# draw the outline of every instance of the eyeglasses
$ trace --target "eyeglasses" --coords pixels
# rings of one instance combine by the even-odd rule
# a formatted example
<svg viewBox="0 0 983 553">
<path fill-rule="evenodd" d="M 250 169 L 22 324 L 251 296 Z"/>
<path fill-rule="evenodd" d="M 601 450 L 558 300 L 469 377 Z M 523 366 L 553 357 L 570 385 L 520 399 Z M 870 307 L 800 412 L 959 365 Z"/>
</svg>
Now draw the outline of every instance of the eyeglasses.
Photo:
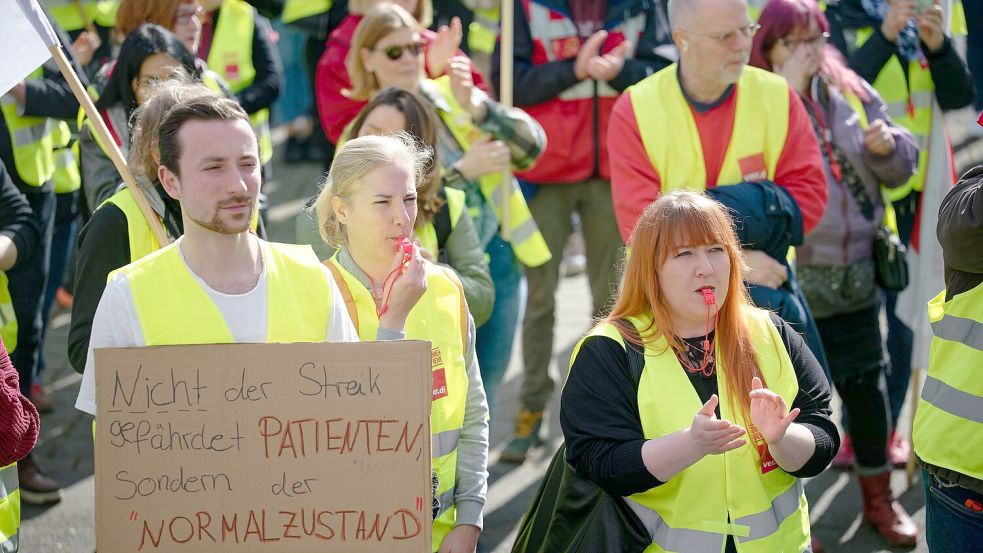
<svg viewBox="0 0 983 553">
<path fill-rule="evenodd" d="M 791 40 L 783 38 L 779 38 L 776 42 L 783 45 L 790 50 L 794 50 L 803 44 L 813 46 L 818 46 L 826 43 L 830 36 L 830 33 L 824 32 L 817 36 L 804 39 L 793 39 Z"/>
<path fill-rule="evenodd" d="M 382 50 L 383 54 L 390 60 L 395 61 L 400 59 L 403 55 L 403 53 L 408 51 L 412 55 L 418 55 L 421 51 L 423 45 L 419 42 L 415 42 L 407 45 L 394 45 L 386 47 Z"/>
<path fill-rule="evenodd" d="M 710 34 L 687 31 L 692 34 L 705 37 L 720 43 L 731 44 L 740 36 L 746 39 L 751 39 L 760 28 L 760 25 L 752 23 L 731 31 L 723 33 Z"/>
<path fill-rule="evenodd" d="M 194 7 L 180 7 L 176 12 L 173 19 L 175 25 L 181 25 L 188 24 L 193 19 L 201 19 L 204 13 L 204 9 L 200 6 Z"/>
</svg>

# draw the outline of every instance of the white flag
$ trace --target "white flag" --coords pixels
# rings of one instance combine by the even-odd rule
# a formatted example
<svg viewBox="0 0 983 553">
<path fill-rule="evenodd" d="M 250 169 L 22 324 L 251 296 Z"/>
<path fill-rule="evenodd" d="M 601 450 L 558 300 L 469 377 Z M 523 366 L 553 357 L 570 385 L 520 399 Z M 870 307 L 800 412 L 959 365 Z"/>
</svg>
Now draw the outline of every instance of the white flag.
<svg viewBox="0 0 983 553">
<path fill-rule="evenodd" d="M 0 62 L 0 94 L 5 93 L 35 70 L 51 57 L 48 46 L 58 44 L 58 40 L 44 14 L 38 6 L 35 0 L 5 0 L 0 3 Z"/>
</svg>

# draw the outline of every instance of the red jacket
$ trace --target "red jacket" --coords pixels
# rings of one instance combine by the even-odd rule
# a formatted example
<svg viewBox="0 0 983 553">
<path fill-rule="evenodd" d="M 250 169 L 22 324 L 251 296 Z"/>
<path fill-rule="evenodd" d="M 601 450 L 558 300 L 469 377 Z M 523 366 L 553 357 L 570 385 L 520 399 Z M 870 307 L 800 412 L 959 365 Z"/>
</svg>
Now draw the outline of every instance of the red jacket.
<svg viewBox="0 0 983 553">
<path fill-rule="evenodd" d="M 315 79 L 315 89 L 318 112 L 322 127 L 330 141 L 336 144 L 347 125 L 355 119 L 361 109 L 367 102 L 349 98 L 341 92 L 352 87 L 345 62 L 355 31 L 363 16 L 359 15 L 349 14 L 330 35 L 327 41 L 325 50 L 317 64 Z M 486 90 L 485 80 L 472 63 L 472 77 L 476 86 Z M 424 51 L 437 35 L 429 30 L 423 30 Z M 466 56 L 459 49 L 457 56 Z"/>
<path fill-rule="evenodd" d="M 643 145 L 629 92 L 618 99 L 612 114 L 607 145 L 612 154 L 612 194 L 619 230 L 626 243 L 638 218 L 647 206 L 660 195 L 661 181 Z M 817 225 L 825 210 L 827 199 L 826 179 L 822 167 L 822 159 L 808 116 L 798 95 L 790 89 L 789 124 L 786 142 L 776 168 L 775 183 L 787 189 L 800 208 L 804 233 L 808 233 Z M 726 101 L 704 113 L 692 112 L 703 146 L 708 188 L 714 186 L 722 165 L 733 129 L 737 90 Z"/>
<path fill-rule="evenodd" d="M 579 182 L 598 175 L 607 180 L 610 174 L 606 139 L 609 116 L 621 90 L 670 63 L 654 53 L 656 44 L 668 42 L 668 25 L 658 25 L 656 10 L 661 10 L 660 2 L 609 1 L 604 23 L 608 36 L 600 51 L 607 53 L 627 39 L 631 42 L 624 68 L 612 81 L 577 80 L 573 70 L 574 62 L 583 42 L 578 33 L 566 2 L 543 0 L 524 0 L 515 7 L 515 104 L 525 110 L 543 126 L 548 138 L 545 152 L 534 167 L 517 175 L 536 184 Z M 493 79 L 497 73 L 497 60 L 493 60 Z M 648 59 L 636 59 L 636 52 Z"/>
<path fill-rule="evenodd" d="M 18 373 L 11 363 L 5 347 L 0 341 L 0 468 L 21 459 L 33 449 L 37 439 L 40 425 L 38 412 L 32 403 L 20 393 Z"/>
</svg>

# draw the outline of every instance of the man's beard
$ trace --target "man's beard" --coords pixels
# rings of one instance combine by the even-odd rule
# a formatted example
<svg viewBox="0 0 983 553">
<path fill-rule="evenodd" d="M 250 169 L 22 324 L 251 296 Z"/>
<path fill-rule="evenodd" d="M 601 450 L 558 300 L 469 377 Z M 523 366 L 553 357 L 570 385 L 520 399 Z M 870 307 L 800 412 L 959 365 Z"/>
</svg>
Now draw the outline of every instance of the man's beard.
<svg viewBox="0 0 983 553">
<path fill-rule="evenodd" d="M 192 220 L 201 227 L 216 233 L 228 235 L 238 234 L 249 230 L 255 209 L 255 200 L 247 196 L 240 196 L 225 201 L 217 205 L 211 219 L 207 221 L 198 219 L 189 215 Z M 242 221 L 234 221 L 230 223 L 224 220 L 221 215 L 222 208 L 229 206 L 246 203 L 250 206 L 249 212 L 249 217 Z"/>
</svg>

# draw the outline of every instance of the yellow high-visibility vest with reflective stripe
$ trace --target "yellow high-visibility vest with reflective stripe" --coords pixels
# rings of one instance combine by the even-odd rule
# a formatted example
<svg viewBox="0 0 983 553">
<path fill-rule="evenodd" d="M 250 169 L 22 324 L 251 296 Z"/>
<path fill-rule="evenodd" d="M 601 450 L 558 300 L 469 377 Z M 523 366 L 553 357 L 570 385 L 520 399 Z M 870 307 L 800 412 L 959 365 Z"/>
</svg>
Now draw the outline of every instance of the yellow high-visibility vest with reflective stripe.
<svg viewBox="0 0 983 553">
<path fill-rule="evenodd" d="M 134 307 L 147 347 L 156 345 L 234 343 L 235 339 L 220 311 L 183 261 L 178 250 L 179 244 L 174 243 L 111 273 L 109 279 L 120 273 L 127 276 Z M 261 242 L 267 289 L 267 343 L 324 342 L 333 308 L 329 279 L 310 247 Z"/>
<path fill-rule="evenodd" d="M 705 191 L 708 179 L 700 136 L 689 105 L 682 93 L 677 75 L 677 65 L 673 64 L 628 88 L 644 147 L 660 179 L 662 192 L 683 189 Z M 749 66 L 744 69 L 734 92 L 737 102 L 732 133 L 723 164 L 716 185 L 734 184 L 746 181 L 773 180 L 788 135 L 789 89 L 783 77 Z"/>
<path fill-rule="evenodd" d="M 906 82 L 903 66 L 896 56 L 892 56 L 878 74 L 872 85 L 882 97 L 886 105 L 888 114 L 894 122 L 910 130 L 919 145 L 918 167 L 916 172 L 904 185 L 883 191 L 891 200 L 896 201 L 903 199 L 913 191 L 923 191 L 928 163 L 928 153 L 929 139 L 932 127 L 932 113 L 935 102 L 935 86 L 928 66 L 923 67 L 917 60 L 908 63 L 908 78 Z M 856 30 L 856 46 L 862 46 L 874 31 L 870 28 Z"/>
<path fill-rule="evenodd" d="M 41 187 L 51 179 L 55 169 L 53 129 L 58 121 L 45 117 L 19 116 L 17 103 L 10 95 L 4 95 L 0 100 L 0 106 L 10 137 L 15 167 L 8 167 L 8 170 L 15 171 L 21 180 L 29 186 Z M 42 68 L 38 68 L 27 79 L 41 78 Z"/>
<path fill-rule="evenodd" d="M 498 6 L 491 8 L 477 8 L 473 10 L 474 19 L 470 24 L 468 28 L 468 47 L 473 52 L 481 52 L 489 55 L 493 53 L 498 35 L 500 31 L 500 22 L 501 18 L 500 7 Z"/>
<path fill-rule="evenodd" d="M 218 24 L 215 29 L 207 61 L 208 67 L 224 78 L 232 92 L 236 93 L 250 86 L 254 81 L 256 74 L 252 59 L 252 43 L 255 30 L 254 7 L 241 0 L 223 0 Z M 272 159 L 273 151 L 272 136 L 269 124 L 270 113 L 268 108 L 263 108 L 249 116 L 260 147 L 260 159 L 264 165 Z"/>
<path fill-rule="evenodd" d="M 502 217 L 502 187 L 511 185 L 511 192 L 509 196 L 509 241 L 517 258 L 525 265 L 531 267 L 539 266 L 550 260 L 552 256 L 541 233 L 515 180 L 508 184 L 502 183 L 502 173 L 496 173 L 479 178 L 479 185 L 483 196 L 492 208 L 500 222 Z M 485 134 L 473 124 L 470 114 L 459 104 L 451 90 L 449 77 L 444 76 L 437 79 L 425 81 L 423 85 L 440 94 L 450 110 L 438 109 L 439 116 L 457 141 L 463 152 L 469 151 L 473 143 Z"/>
<path fill-rule="evenodd" d="M 330 10 L 332 6 L 332 0 L 286 0 L 281 16 L 281 20 L 285 23 L 291 23 L 298 20 L 324 13 Z"/>
<path fill-rule="evenodd" d="M 658 487 L 624 498 L 647 527 L 653 541 L 645 552 L 668 552 L 723 551 L 727 536 L 731 535 L 741 553 L 771 553 L 781 551 L 807 551 L 810 546 L 810 527 L 807 502 L 802 483 L 776 465 L 763 474 L 762 458 L 749 433 L 746 445 L 719 455 L 708 455 Z M 645 439 L 654 439 L 689 428 L 702 403 L 687 375 L 664 338 L 660 337 L 645 349 L 645 364 L 637 392 L 637 402 Z M 791 405 L 799 390 L 794 368 L 781 338 L 766 311 L 751 307 L 746 316 L 759 368 L 766 386 Z M 735 412 L 726 386 L 720 385 L 718 390 L 720 417 L 743 425 L 744 418 Z M 612 324 L 600 324 L 588 336 L 605 336 L 625 345 L 619 332 Z M 727 369 L 718 352 L 715 362 L 718 382 L 725 382 Z M 648 315 L 628 319 L 640 330 L 648 327 L 653 319 Z M 582 346 L 582 341 L 575 348 L 571 364 Z"/>
<path fill-rule="evenodd" d="M 18 553 L 18 535 L 20 524 L 20 495 L 18 481 L 17 465 L 14 463 L 0 469 L 0 553 Z"/>
<path fill-rule="evenodd" d="M 913 426 L 913 442 L 916 454 L 925 462 L 983 480 L 983 361 L 983 283 L 946 301 L 945 290 L 929 302 L 928 309 L 933 335 L 930 348 L 929 369 L 918 403 Z"/>
<path fill-rule="evenodd" d="M 465 193 L 463 191 L 448 187 L 443 188 L 446 198 L 446 204 L 441 208 L 449 211 L 451 230 L 453 231 L 465 209 L 466 201 Z M 421 247 L 431 252 L 436 256 L 439 248 L 435 226 L 432 220 L 421 227 L 415 228 L 415 233 Z"/>
<path fill-rule="evenodd" d="M 8 353 L 12 353 L 16 349 L 18 328 L 17 320 L 8 286 L 8 280 L 5 272 L 0 271 L 0 337 Z"/>
<path fill-rule="evenodd" d="M 81 178 L 78 160 L 78 146 L 77 141 L 73 142 L 71 129 L 66 121 L 58 121 L 55 126 L 53 137 L 54 148 L 54 158 L 55 168 L 52 178 L 55 194 L 63 194 L 73 192 L 81 188 Z"/>
<path fill-rule="evenodd" d="M 405 331 L 406 339 L 426 340 L 432 343 L 434 381 L 439 382 L 438 371 L 442 371 L 446 388 L 441 396 L 432 400 L 431 409 L 432 466 L 439 480 L 437 496 L 440 502 L 439 514 L 433 523 L 433 552 L 437 551 L 445 538 L 454 527 L 456 517 L 455 498 L 457 451 L 458 439 L 463 426 L 468 392 L 468 381 L 465 356 L 468 343 L 468 311 L 462 286 L 453 271 L 426 262 L 427 291 L 408 314 Z M 363 284 L 337 261 L 337 254 L 325 263 L 331 270 L 361 340 L 366 341 L 375 340 L 379 325 L 375 300 Z"/>
<path fill-rule="evenodd" d="M 71 32 L 84 29 L 85 24 L 77 2 L 73 0 L 43 0 L 42 3 L 47 7 L 52 18 L 67 32 Z M 81 3 L 87 18 L 95 24 L 102 27 L 111 28 L 115 27 L 116 12 L 119 4 L 118 0 L 83 0 Z"/>
</svg>

